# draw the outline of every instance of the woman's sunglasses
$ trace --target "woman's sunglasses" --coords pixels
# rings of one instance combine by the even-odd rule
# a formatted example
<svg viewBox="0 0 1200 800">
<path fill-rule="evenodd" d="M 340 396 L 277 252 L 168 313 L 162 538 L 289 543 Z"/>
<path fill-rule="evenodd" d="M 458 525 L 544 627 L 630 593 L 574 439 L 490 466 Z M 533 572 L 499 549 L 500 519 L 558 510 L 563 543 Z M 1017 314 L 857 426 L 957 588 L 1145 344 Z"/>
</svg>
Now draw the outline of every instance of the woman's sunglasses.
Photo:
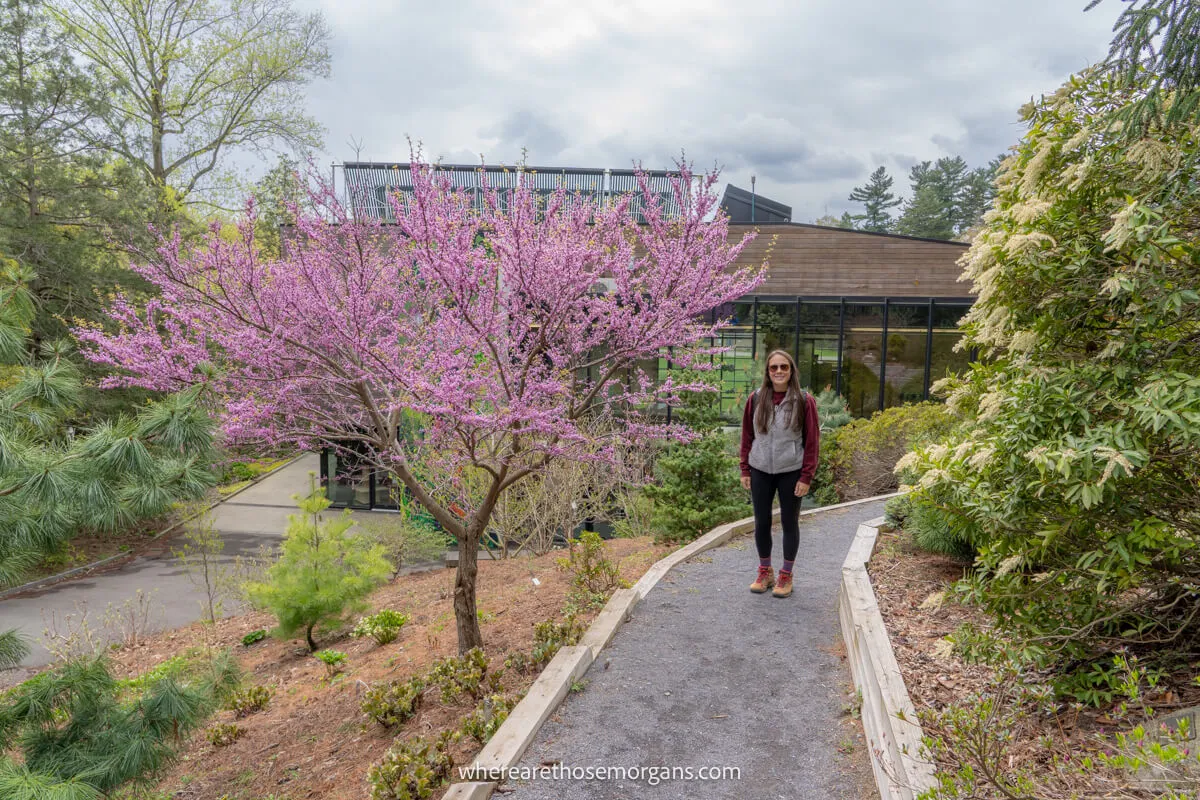
<svg viewBox="0 0 1200 800">
<path fill-rule="evenodd" d="M 768 368 L 770 372 L 786 372 L 790 371 L 790 365 L 784 364 L 782 365 L 770 365 Z"/>
</svg>

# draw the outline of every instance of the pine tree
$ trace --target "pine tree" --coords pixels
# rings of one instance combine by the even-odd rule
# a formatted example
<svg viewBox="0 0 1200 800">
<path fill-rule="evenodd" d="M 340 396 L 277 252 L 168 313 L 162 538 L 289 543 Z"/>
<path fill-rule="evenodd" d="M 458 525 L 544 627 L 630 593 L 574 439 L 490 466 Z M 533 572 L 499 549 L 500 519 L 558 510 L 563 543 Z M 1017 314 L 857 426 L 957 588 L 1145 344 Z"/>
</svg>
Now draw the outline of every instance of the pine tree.
<svg viewBox="0 0 1200 800">
<path fill-rule="evenodd" d="M 328 520 L 321 515 L 332 504 L 314 483 L 310 496 L 297 499 L 301 514 L 290 515 L 279 560 L 270 568 L 265 582 L 247 584 L 245 590 L 252 603 L 268 610 L 278 618 L 278 633 L 288 638 L 302 629 L 311 652 L 319 648 L 312 634 L 318 625 L 340 619 L 346 612 L 361 609 L 363 598 L 390 578 L 392 571 L 382 546 L 370 542 L 366 537 L 347 533 L 353 525 L 348 508 L 340 517 Z"/>
<path fill-rule="evenodd" d="M 30 321 L 29 349 L 34 353 L 43 342 L 65 337 L 71 319 L 100 320 L 103 296 L 122 286 L 144 291 L 146 283 L 124 266 L 124 257 L 113 248 L 106 233 L 122 238 L 139 231 L 143 240 L 149 199 L 133 171 L 105 157 L 94 141 L 92 127 L 102 105 L 101 90 L 76 64 L 42 0 L 0 0 L 0 251 L 34 272 L 29 287 L 38 309 Z"/>
<path fill-rule="evenodd" d="M 8 800 L 70 800 L 107 797 L 130 782 L 151 779 L 173 761 L 185 736 L 201 724 L 238 679 L 237 662 L 226 652 L 216 657 L 198 678 L 185 682 L 169 677 L 160 677 L 131 699 L 127 690 L 112 676 L 104 657 L 71 661 L 18 687 L 0 708 L 0 775 L 0 796 Z"/>
<path fill-rule="evenodd" d="M 965 226 L 963 222 L 963 197 L 969 178 L 968 166 L 963 158 L 956 156 L 937 159 L 931 174 L 934 185 L 955 233 L 961 231 Z"/>
<path fill-rule="evenodd" d="M 1114 26 L 1115 34 L 1105 66 L 1119 88 L 1134 88 L 1138 98 L 1116 113 L 1116 117 L 1125 123 L 1121 133 L 1129 142 L 1138 139 L 1155 123 L 1171 126 L 1186 122 L 1194 122 L 1200 113 L 1200 5 L 1187 0 L 1135 0 L 1127 3 Z M 1089 10 L 1101 4 L 1102 0 L 1092 0 L 1085 10 Z"/>
<path fill-rule="evenodd" d="M 718 525 L 747 515 L 746 497 L 739 484 L 738 460 L 730 452 L 726 437 L 720 429 L 721 422 L 714 395 L 709 392 L 685 392 L 683 407 L 675 409 L 679 421 L 698 434 L 699 438 L 686 444 L 668 444 L 655 463 L 655 482 L 643 490 L 654 504 L 651 521 L 659 540 L 675 542 L 694 539 Z"/>
<path fill-rule="evenodd" d="M 911 195 L 896 225 L 896 230 L 906 235 L 948 240 L 960 235 L 977 223 L 994 194 L 991 188 L 991 180 L 994 173 L 994 166 L 970 171 L 962 157 L 942 157 L 935 162 L 922 161 L 910 169 Z"/>
<path fill-rule="evenodd" d="M 121 418 L 80 436 L 67 423 L 84 388 L 64 343 L 45 343 L 37 361 L 27 358 L 26 334 L 35 307 L 27 285 L 32 273 L 10 261 L 0 269 L 0 368 L 6 377 L 0 395 L 0 520 L 0 587 L 17 584 L 42 556 L 54 551 L 80 529 L 112 531 L 137 520 L 164 514 L 179 500 L 199 498 L 214 482 L 210 466 L 213 443 L 212 423 L 199 404 L 203 384 L 144 407 L 135 418 Z M 24 656 L 12 631 L 0 635 L 0 648 L 10 660 Z"/>
<path fill-rule="evenodd" d="M 266 256 L 278 259 L 282 249 L 280 226 L 295 224 L 292 208 L 308 208 L 309 204 L 298 161 L 281 153 L 275 166 L 255 184 L 253 194 L 255 199 L 257 215 L 255 237 Z"/>
<path fill-rule="evenodd" d="M 895 180 L 887 174 L 885 166 L 880 166 L 871 175 L 866 185 L 853 188 L 848 199 L 853 202 L 860 202 L 864 204 L 865 214 L 851 216 L 860 229 L 875 232 L 888 232 L 893 224 L 889 209 L 899 206 L 901 202 L 890 190 Z"/>
<path fill-rule="evenodd" d="M 16 667 L 30 652 L 30 648 L 28 644 L 19 634 L 16 630 L 0 631 L 0 670 Z"/>
<path fill-rule="evenodd" d="M 936 185 L 931 180 L 916 188 L 915 194 L 906 205 L 905 210 L 897 225 L 897 232 L 905 235 L 944 240 L 951 240 L 955 233 L 953 221 L 947 212 L 946 205 Z"/>
<path fill-rule="evenodd" d="M 809 497 L 818 505 L 831 505 L 840 501 L 835 483 L 835 474 L 831 461 L 837 449 L 837 429 L 847 424 L 853 419 L 843 397 L 829 386 L 815 396 L 821 434 L 819 460 L 810 489 Z"/>
<path fill-rule="evenodd" d="M 983 215 L 990 207 L 996 195 L 994 180 L 996 161 L 988 166 L 977 168 L 968 174 L 962 196 L 960 208 L 960 217 L 956 226 L 956 232 L 961 237 L 981 224 Z"/>
</svg>

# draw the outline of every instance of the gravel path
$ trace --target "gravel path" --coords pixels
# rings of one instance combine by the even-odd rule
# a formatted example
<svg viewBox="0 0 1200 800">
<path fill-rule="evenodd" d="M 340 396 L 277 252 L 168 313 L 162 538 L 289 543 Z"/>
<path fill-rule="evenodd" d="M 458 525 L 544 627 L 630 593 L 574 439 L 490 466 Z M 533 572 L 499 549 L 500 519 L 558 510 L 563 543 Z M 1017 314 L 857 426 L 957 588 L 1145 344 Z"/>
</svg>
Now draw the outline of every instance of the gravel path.
<svg viewBox="0 0 1200 800">
<path fill-rule="evenodd" d="M 883 514 L 883 500 L 801 518 L 801 539 L 793 596 L 783 599 L 748 592 L 757 563 L 752 537 L 743 537 L 675 568 L 645 599 L 585 676 L 583 691 L 571 696 L 544 727 L 520 764 L 520 769 L 575 770 L 602 767 L 736 768 L 741 775 L 713 780 L 637 780 L 546 778 L 508 783 L 515 790 L 500 796 L 514 800 L 589 798 L 865 798 L 875 794 L 861 737 L 847 715 L 849 671 L 841 660 L 836 601 L 841 566 L 859 523 Z M 778 567 L 782 543 L 776 529 L 775 558 Z"/>
</svg>

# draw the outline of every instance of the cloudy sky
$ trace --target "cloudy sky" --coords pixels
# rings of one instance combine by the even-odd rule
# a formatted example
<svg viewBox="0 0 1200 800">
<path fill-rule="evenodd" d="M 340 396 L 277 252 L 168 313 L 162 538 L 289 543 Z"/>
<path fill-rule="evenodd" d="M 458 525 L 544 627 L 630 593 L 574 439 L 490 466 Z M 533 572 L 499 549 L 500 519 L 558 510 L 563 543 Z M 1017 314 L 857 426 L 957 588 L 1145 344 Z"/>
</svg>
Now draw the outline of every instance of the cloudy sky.
<svg viewBox="0 0 1200 800">
<path fill-rule="evenodd" d="M 1103 59 L 1121 3 L 1111 0 L 1084 14 L 1085 0 L 812 0 L 735 2 L 706 0 L 597 0 L 390 2 L 386 0 L 299 0 L 298 7 L 321 9 L 333 30 L 333 76 L 310 88 L 310 111 L 328 130 L 322 161 L 408 159 L 408 137 L 421 142 L 427 155 L 451 163 L 514 163 L 526 147 L 531 165 L 665 168 L 682 151 L 701 168 L 722 167 L 722 179 L 747 188 L 754 174 L 760 194 L 791 205 L 796 222 L 852 208 L 845 196 L 881 163 L 897 178 L 896 189 L 907 194 L 907 169 L 918 160 L 961 154 L 972 167 L 981 165 L 1020 139 L 1017 109 L 1032 97 L 1055 90 L 1070 73 Z"/>
</svg>

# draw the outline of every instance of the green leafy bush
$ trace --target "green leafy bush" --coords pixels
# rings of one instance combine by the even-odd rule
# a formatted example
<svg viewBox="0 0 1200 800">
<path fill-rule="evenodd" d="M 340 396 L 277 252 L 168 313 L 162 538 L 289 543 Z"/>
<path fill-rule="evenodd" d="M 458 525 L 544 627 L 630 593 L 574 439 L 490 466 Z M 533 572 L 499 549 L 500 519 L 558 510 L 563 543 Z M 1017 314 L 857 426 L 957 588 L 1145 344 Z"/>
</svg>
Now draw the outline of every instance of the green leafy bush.
<svg viewBox="0 0 1200 800">
<path fill-rule="evenodd" d="M 241 640 L 242 645 L 247 647 L 266 638 L 267 634 L 266 630 L 262 629 L 257 629 L 243 636 Z"/>
<path fill-rule="evenodd" d="M 217 723 L 209 728 L 205 733 L 205 737 L 210 743 L 216 747 L 222 747 L 230 745 L 234 743 L 244 734 L 244 730 L 235 723 Z"/>
<path fill-rule="evenodd" d="M 898 461 L 913 448 L 946 437 L 958 423 L 956 416 L 942 404 L 925 402 L 886 409 L 867 418 L 855 420 L 837 430 L 836 445 L 825 459 L 833 471 L 837 494 L 842 502 L 893 492 L 900 487 L 894 470 Z"/>
<path fill-rule="evenodd" d="M 268 686 L 257 685 L 235 691 L 226 703 L 226 708 L 234 712 L 235 718 L 240 719 L 262 710 L 268 705 L 274 694 L 274 689 Z"/>
<path fill-rule="evenodd" d="M 563 621 L 546 620 L 535 624 L 534 631 L 534 641 L 528 666 L 535 669 L 541 669 L 551 661 L 561 647 L 576 645 L 584 633 L 584 625 L 572 614 L 568 613 Z"/>
<path fill-rule="evenodd" d="M 964 259 L 965 275 L 973 281 L 980 298 L 962 322 L 964 346 L 977 349 L 982 359 L 969 373 L 947 382 L 948 404 L 970 420 L 962 431 L 913 455 L 902 465 L 919 475 L 916 491 L 966 519 L 979 546 L 977 597 L 1011 636 L 1042 643 L 1055 663 L 1084 675 L 1127 646 L 1148 659 L 1173 659 L 1173 649 L 1200 636 L 1200 525 L 1196 501 L 1200 478 L 1200 221 L 1200 184 L 1193 178 L 1200 147 L 1193 126 L 1153 127 L 1133 142 L 1114 135 L 1116 117 L 1141 90 L 1116 90 L 1107 78 L 1088 71 L 1022 111 L 1030 132 L 1001 168 L 994 210 Z"/>
<path fill-rule="evenodd" d="M 483 698 L 476 709 L 464 719 L 460 730 L 466 735 L 471 737 L 481 745 L 486 744 L 504 722 L 517 702 L 516 698 L 507 695 L 493 694 Z"/>
<path fill-rule="evenodd" d="M 332 678 L 341 671 L 347 659 L 347 654 L 336 650 L 326 649 L 313 654 L 316 659 L 320 661 L 326 666 L 326 678 Z"/>
<path fill-rule="evenodd" d="M 370 636 L 377 644 L 381 646 L 391 643 L 397 639 L 402 628 L 409 620 L 408 615 L 389 609 L 385 609 L 373 615 L 362 617 L 355 626 L 351 634 L 355 638 Z"/>
<path fill-rule="evenodd" d="M 427 674 L 427 682 L 430 686 L 439 688 L 442 702 L 449 704 L 457 702 L 465 693 L 474 701 L 478 701 L 487 692 L 496 692 L 500 687 L 501 672 L 489 673 L 489 658 L 480 648 L 474 648 L 461 656 L 452 656 L 436 661 Z"/>
<path fill-rule="evenodd" d="M 620 576 L 618 566 L 605 555 L 604 543 L 599 533 L 592 531 L 583 531 L 577 541 L 570 542 L 567 557 L 556 560 L 559 568 L 571 573 L 574 592 L 585 605 L 602 604 L 611 592 L 618 587 L 626 585 Z"/>
<path fill-rule="evenodd" d="M 510 670 L 522 674 L 527 674 L 532 671 L 533 667 L 529 654 L 523 651 L 514 650 L 507 653 L 504 664 L 506 670 Z"/>
<path fill-rule="evenodd" d="M 425 800 L 450 779 L 453 763 L 449 748 L 457 733 L 446 732 L 436 740 L 431 742 L 420 736 L 398 742 L 385 755 L 381 763 L 371 767 L 367 777 L 372 789 L 372 800 Z"/>
<path fill-rule="evenodd" d="M 315 483 L 308 498 L 298 498 L 301 514 L 291 515 L 279 559 L 269 569 L 265 582 L 250 582 L 245 588 L 246 594 L 255 605 L 269 610 L 279 621 L 278 633 L 287 637 L 303 630 L 310 652 L 319 649 L 312 633 L 318 624 L 339 620 L 348 610 L 361 609 L 366 595 L 390 578 L 391 569 L 383 554 L 383 548 L 348 532 L 352 525 L 349 511 L 330 521 L 320 516 L 331 504 Z"/>
<path fill-rule="evenodd" d="M 368 689 L 360 706 L 361 711 L 380 725 L 390 728 L 402 724 L 416 714 L 420 707 L 426 685 L 423 678 L 417 676 L 405 681 L 395 681 L 385 684 L 378 684 Z"/>
<path fill-rule="evenodd" d="M 236 462 L 229 465 L 226 469 L 223 483 L 250 480 L 255 477 L 256 473 L 247 463 Z"/>
<path fill-rule="evenodd" d="M 1156 678 L 1138 665 L 1135 658 L 1115 657 L 1104 680 L 1109 697 L 1120 700 L 1109 713 L 1115 723 L 1127 726 L 1111 735 L 1101 732 L 1083 741 L 1060 736 L 1057 726 L 1030 742 L 1029 731 L 1039 727 L 1039 720 L 1055 717 L 1057 702 L 1051 689 L 1011 663 L 999 663 L 991 683 L 976 697 L 965 702 L 922 711 L 917 715 L 925 733 L 920 757 L 938 764 L 935 786 L 919 794 L 919 800 L 973 800 L 977 798 L 1044 798 L 1048 800 L 1111 797 L 1180 800 L 1193 797 L 1200 774 L 1200 757 L 1191 752 L 1193 734 L 1185 720 L 1176 727 L 1161 726 L 1152 734 L 1154 710 L 1143 702 L 1146 692 L 1154 690 Z"/>
</svg>

